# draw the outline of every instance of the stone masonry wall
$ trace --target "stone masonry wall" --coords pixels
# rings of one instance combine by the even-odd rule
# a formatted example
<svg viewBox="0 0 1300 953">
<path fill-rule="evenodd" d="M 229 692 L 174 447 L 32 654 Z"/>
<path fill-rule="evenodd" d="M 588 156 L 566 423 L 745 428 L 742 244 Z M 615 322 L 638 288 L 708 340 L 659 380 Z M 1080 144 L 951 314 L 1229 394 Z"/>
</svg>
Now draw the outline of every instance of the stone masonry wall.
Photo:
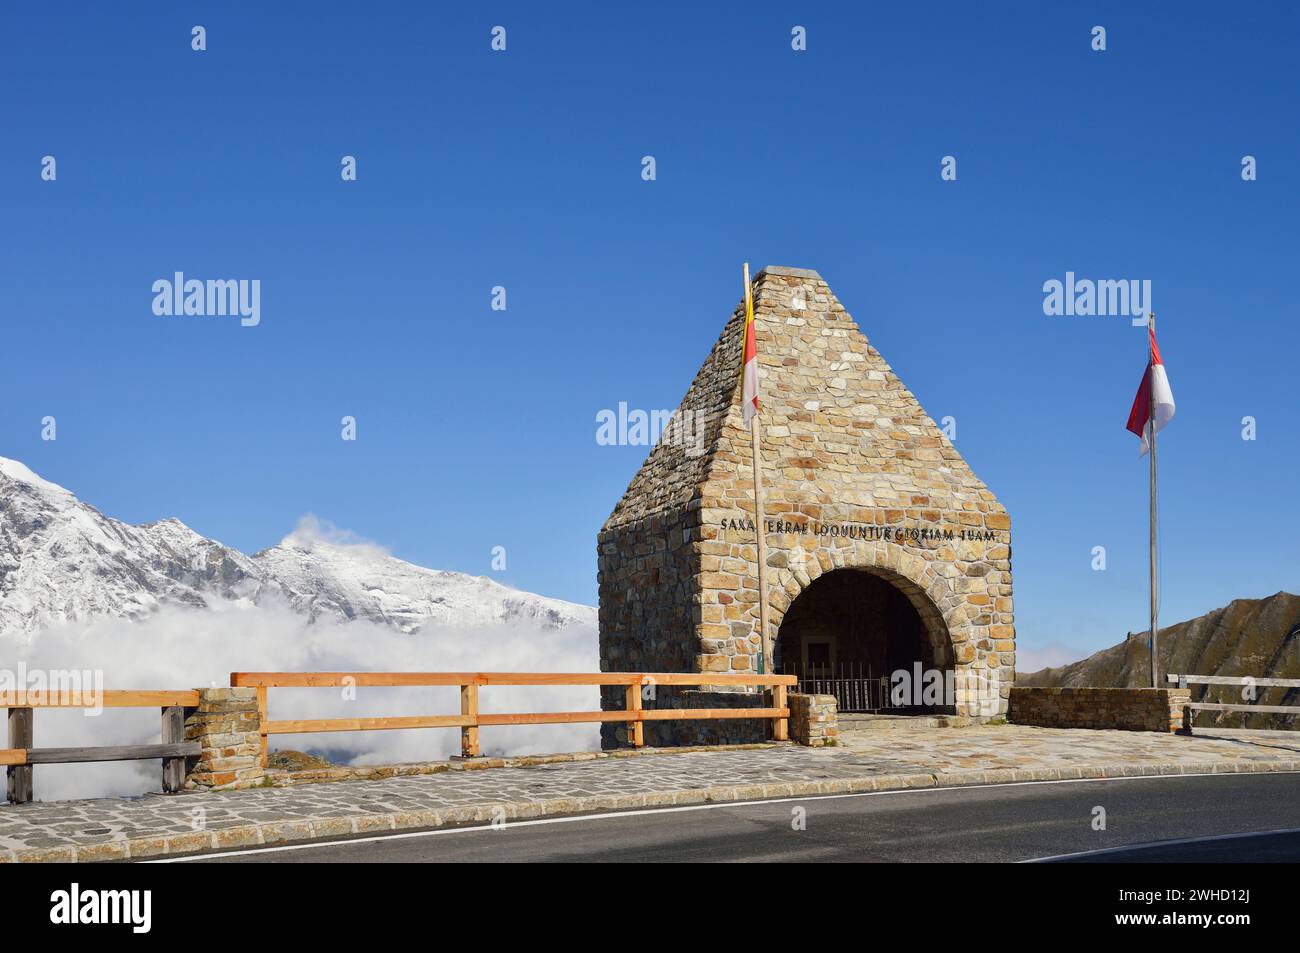
<svg viewBox="0 0 1300 953">
<path fill-rule="evenodd" d="M 693 646 L 680 636 L 693 628 L 694 610 L 691 595 L 694 562 L 691 550 L 692 533 L 684 516 L 655 515 L 630 526 L 617 536 L 601 537 L 599 566 L 618 565 L 620 572 L 599 572 L 601 671 L 694 672 Z M 647 723 L 644 728 L 647 744 L 704 743 L 696 741 L 676 742 L 669 739 L 688 730 L 663 723 Z M 626 726 L 614 723 L 601 724 L 602 747 L 620 747 L 626 742 Z M 602 709 L 609 710 L 623 709 L 625 701 L 622 687 L 601 689 Z M 660 689 L 669 698 L 673 692 Z"/>
<path fill-rule="evenodd" d="M 1011 689 L 1009 721 L 1015 724 L 1057 728 L 1117 729 L 1138 731 L 1177 732 L 1183 728 L 1183 706 L 1190 702 L 1190 689 L 1118 688 L 1026 688 Z"/>
<path fill-rule="evenodd" d="M 653 747 L 760 743 L 771 739 L 770 719 L 727 718 L 703 720 L 648 721 L 643 723 L 644 744 Z M 643 701 L 643 708 L 678 709 L 760 708 L 772 706 L 771 693 L 744 693 L 733 691 L 712 691 L 659 685 L 653 701 Z M 602 747 L 624 747 L 628 742 L 626 725 L 621 723 L 605 724 L 610 743 L 605 743 L 606 735 L 602 736 Z M 626 705 L 622 690 L 618 689 L 618 699 L 603 707 L 620 711 Z"/>
<path fill-rule="evenodd" d="M 838 732 L 837 708 L 835 697 L 831 695 L 789 693 L 788 698 L 790 711 L 789 732 L 790 740 L 803 746 L 818 747 L 837 744 Z"/>
<path fill-rule="evenodd" d="M 784 615 L 800 593 L 822 574 L 844 568 L 872 573 L 894 584 L 918 610 L 935 658 L 956 670 L 956 713 L 984 721 L 1005 714 L 1015 664 L 1009 516 L 865 337 L 816 272 L 768 267 L 754 281 L 755 326 L 758 343 L 771 637 L 775 641 Z M 604 671 L 756 672 L 761 648 L 750 441 L 739 406 L 743 306 L 737 308 L 679 407 L 697 418 L 701 444 L 665 439 L 656 444 L 598 537 L 601 665 Z M 609 693 L 606 707 L 621 707 L 621 699 Z"/>
<path fill-rule="evenodd" d="M 188 715 L 185 724 L 185 740 L 200 742 L 201 752 L 193 764 L 187 764 L 185 790 L 225 790 L 251 787 L 262 783 L 264 774 L 261 764 L 260 725 L 255 688 L 199 688 L 199 706 Z"/>
</svg>

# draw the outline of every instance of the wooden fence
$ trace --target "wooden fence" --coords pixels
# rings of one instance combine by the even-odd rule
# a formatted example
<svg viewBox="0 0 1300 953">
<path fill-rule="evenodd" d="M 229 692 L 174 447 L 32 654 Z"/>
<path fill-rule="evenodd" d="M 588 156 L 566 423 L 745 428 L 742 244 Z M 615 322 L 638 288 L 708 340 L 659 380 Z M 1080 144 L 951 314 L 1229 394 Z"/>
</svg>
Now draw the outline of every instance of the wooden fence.
<svg viewBox="0 0 1300 953">
<path fill-rule="evenodd" d="M 268 736 L 273 734 L 456 727 L 461 730 L 462 756 L 479 756 L 479 727 L 491 726 L 607 722 L 620 722 L 628 724 L 630 742 L 637 747 L 644 745 L 643 724 L 647 721 L 744 718 L 772 720 L 774 740 L 787 740 L 789 710 L 786 703 L 786 691 L 797 682 L 793 675 L 686 673 L 538 673 L 481 672 L 469 673 L 403 673 L 343 672 L 329 673 L 237 672 L 230 676 L 231 686 L 256 688 L 261 727 L 262 759 L 265 767 Z M 272 721 L 268 714 L 268 692 L 273 687 L 459 687 L 461 714 L 405 717 L 378 717 Z M 479 689 L 485 686 L 585 686 L 624 686 L 626 707 L 622 710 L 492 714 L 479 712 Z M 642 691 L 649 686 L 697 686 L 701 685 L 771 687 L 772 697 L 770 708 L 650 709 L 642 708 Z"/>
<path fill-rule="evenodd" d="M 1192 684 L 1244 687 L 1248 685 L 1258 688 L 1300 688 L 1300 679 L 1287 679 L 1244 676 L 1203 676 L 1169 673 L 1167 677 L 1169 683 L 1180 688 L 1187 688 Z M 1184 705 L 1187 730 L 1192 728 L 1191 720 L 1195 711 L 1225 711 L 1266 714 L 1300 715 L 1300 705 L 1274 705 L 1213 703 L 1201 701 Z"/>
<path fill-rule="evenodd" d="M 178 792 L 184 783 L 186 757 L 196 757 L 200 751 L 199 742 L 184 742 L 185 709 L 198 707 L 198 691 L 144 691 L 106 690 L 100 691 L 0 692 L 0 708 L 8 708 L 8 748 L 0 750 L 0 763 L 7 767 L 6 799 L 12 803 L 26 803 L 33 798 L 32 766 L 40 764 L 162 759 L 163 791 Z M 50 748 L 33 748 L 34 710 L 38 708 L 109 708 L 157 707 L 161 709 L 161 744 L 151 745 Z"/>
</svg>

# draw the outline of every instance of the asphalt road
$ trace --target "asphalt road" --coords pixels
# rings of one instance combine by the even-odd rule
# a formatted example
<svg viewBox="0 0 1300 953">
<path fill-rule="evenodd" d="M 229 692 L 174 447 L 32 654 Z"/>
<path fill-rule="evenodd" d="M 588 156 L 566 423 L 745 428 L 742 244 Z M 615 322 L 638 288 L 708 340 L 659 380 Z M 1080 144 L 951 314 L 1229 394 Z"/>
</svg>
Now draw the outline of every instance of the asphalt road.
<svg viewBox="0 0 1300 953">
<path fill-rule="evenodd" d="M 750 862 L 851 861 L 909 862 L 1024 861 L 1103 851 L 1069 860 L 1088 862 L 1295 862 L 1300 860 L 1300 774 L 1125 779 L 1116 781 L 1006 785 L 761 802 L 590 815 L 508 824 L 500 829 L 478 826 L 360 838 L 204 856 L 187 862 L 244 863 L 384 863 L 564 861 L 603 862 L 706 861 Z M 1104 809 L 1105 830 L 1097 830 L 1098 809 Z"/>
</svg>

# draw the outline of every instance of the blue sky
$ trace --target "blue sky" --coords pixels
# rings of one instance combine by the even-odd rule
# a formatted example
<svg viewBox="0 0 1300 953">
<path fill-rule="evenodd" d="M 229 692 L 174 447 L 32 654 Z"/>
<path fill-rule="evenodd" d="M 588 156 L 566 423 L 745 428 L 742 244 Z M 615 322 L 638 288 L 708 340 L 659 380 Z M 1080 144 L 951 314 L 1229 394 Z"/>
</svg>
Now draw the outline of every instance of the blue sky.
<svg viewBox="0 0 1300 953">
<path fill-rule="evenodd" d="M 1123 424 L 1144 363 L 1143 332 L 1121 317 L 1045 317 L 1042 283 L 1072 270 L 1082 277 L 1150 279 L 1178 415 L 1161 440 L 1163 622 L 1300 584 L 1295 298 L 1300 14 L 1291 5 L 1162 4 L 836 5 L 805 3 L 396 5 L 142 3 L 10 8 L 0 39 L 5 134 L 0 155 L 0 305 L 4 326 L 0 449 L 122 520 L 171 516 L 246 552 L 273 545 L 310 511 L 425 565 L 489 574 L 491 547 L 507 547 L 505 582 L 560 598 L 595 602 L 595 534 L 644 456 L 645 448 L 598 446 L 595 416 L 604 407 L 673 408 L 737 301 L 741 260 L 816 268 L 932 416 L 958 419 L 957 447 L 1011 511 L 1021 649 L 1101 647 L 1146 624 L 1146 471 Z M 236 319 L 154 316 L 151 283 L 179 269 L 194 277 L 261 279 L 261 325 L 244 329 Z M 357 156 L 358 181 L 340 180 L 341 156 Z M 341 416 L 357 417 L 358 440 L 340 440 Z M 489 30 L 506 26 L 507 52 L 491 52 Z M 492 286 L 507 287 L 507 312 L 489 309 Z M 790 50 L 792 26 L 807 27 L 808 51 Z M 942 156 L 957 157 L 958 180 L 940 181 Z M 1241 180 L 1241 156 L 1257 157 L 1258 181 Z M 57 181 L 40 180 L 42 156 L 57 157 Z M 207 51 L 190 50 L 193 25 L 207 28 Z M 1240 439 L 1244 415 L 1258 418 L 1258 440 Z M 1090 49 L 1092 26 L 1107 28 L 1107 51 Z M 41 440 L 43 416 L 57 417 L 58 440 Z M 645 154 L 657 158 L 657 181 L 640 178 Z M 1090 569 L 1096 545 L 1107 547 L 1107 571 Z"/>
</svg>

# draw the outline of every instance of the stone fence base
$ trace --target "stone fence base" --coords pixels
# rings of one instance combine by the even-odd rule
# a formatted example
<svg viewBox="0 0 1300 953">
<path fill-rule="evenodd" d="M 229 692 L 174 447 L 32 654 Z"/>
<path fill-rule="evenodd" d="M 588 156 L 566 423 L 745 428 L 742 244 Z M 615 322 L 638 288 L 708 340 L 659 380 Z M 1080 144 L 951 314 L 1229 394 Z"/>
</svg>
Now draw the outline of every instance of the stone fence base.
<svg viewBox="0 0 1300 953">
<path fill-rule="evenodd" d="M 651 747 L 683 747 L 762 743 L 770 739 L 770 721 L 745 718 L 732 719 L 647 721 L 643 723 L 644 744 Z M 687 709 L 760 708 L 770 706 L 770 695 L 766 693 L 704 690 L 671 686 L 655 686 L 653 698 L 643 698 L 642 707 L 648 709 Z M 630 741 L 626 723 L 607 722 L 601 724 L 601 746 L 605 749 L 626 747 Z M 602 708 L 606 710 L 622 710 L 625 704 L 624 689 L 603 687 L 602 692 Z"/>
<path fill-rule="evenodd" d="M 187 760 L 185 790 L 225 790 L 252 787 L 263 783 L 264 773 L 261 763 L 260 722 L 255 688 L 199 688 L 199 706 L 188 710 L 185 725 L 185 740 L 200 742 L 201 749 L 198 758 Z"/>
<path fill-rule="evenodd" d="M 816 747 L 837 744 L 838 726 L 836 701 L 834 695 L 789 693 L 787 697 L 790 711 L 789 728 L 789 740 L 804 746 Z"/>
<path fill-rule="evenodd" d="M 646 721 L 643 726 L 644 743 L 651 747 L 689 747 L 762 743 L 771 740 L 771 719 L 727 719 Z M 829 695 L 808 695 L 788 692 L 787 705 L 790 710 L 789 739 L 795 743 L 817 747 L 835 743 L 838 732 L 835 698 Z M 643 707 L 666 709 L 759 708 L 772 706 L 772 692 L 747 693 L 658 686 L 654 698 L 643 701 Z M 629 743 L 627 725 L 617 722 L 606 722 L 601 725 L 602 749 L 625 748 Z M 602 689 L 602 709 L 619 711 L 624 706 L 623 688 Z"/>
<path fill-rule="evenodd" d="M 1149 688 L 1066 688 L 1012 687 L 1010 695 L 1009 722 L 1015 724 L 1059 728 L 1113 729 L 1138 731 L 1177 732 L 1183 728 L 1183 706 L 1190 702 L 1190 689 Z"/>
</svg>

